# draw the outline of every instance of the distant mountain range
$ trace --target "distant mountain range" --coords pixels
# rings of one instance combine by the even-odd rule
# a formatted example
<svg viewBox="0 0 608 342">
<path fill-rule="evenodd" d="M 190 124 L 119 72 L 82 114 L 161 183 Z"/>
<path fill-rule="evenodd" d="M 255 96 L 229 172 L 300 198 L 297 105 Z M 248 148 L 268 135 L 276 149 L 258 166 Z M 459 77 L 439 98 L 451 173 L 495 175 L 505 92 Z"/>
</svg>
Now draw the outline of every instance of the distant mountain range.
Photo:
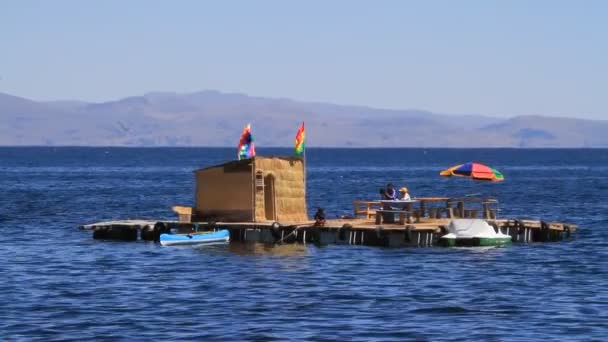
<svg viewBox="0 0 608 342">
<path fill-rule="evenodd" d="M 326 147 L 608 147 L 608 121 L 599 121 L 539 116 L 518 116 L 507 119 L 475 115 L 446 115 L 417 110 L 388 110 L 372 108 L 256 97 L 211 91 L 183 94 L 158 92 L 101 103 L 66 101 L 40 102 L 0 93 L 0 145 L 144 146 L 235 146 L 244 126 L 250 122 L 257 146 L 292 146 L 296 130 L 302 120 L 306 122 L 307 146 Z"/>
</svg>

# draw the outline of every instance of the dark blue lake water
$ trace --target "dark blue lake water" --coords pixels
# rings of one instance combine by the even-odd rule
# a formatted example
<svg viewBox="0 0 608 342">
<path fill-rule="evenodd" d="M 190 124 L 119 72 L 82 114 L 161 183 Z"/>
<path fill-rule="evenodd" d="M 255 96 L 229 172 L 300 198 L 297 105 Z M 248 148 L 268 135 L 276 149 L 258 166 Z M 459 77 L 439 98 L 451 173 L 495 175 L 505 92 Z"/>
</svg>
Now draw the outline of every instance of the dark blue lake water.
<svg viewBox="0 0 608 342">
<path fill-rule="evenodd" d="M 146 149 L 106 148 L 0 148 L 0 340 L 73 340 L 94 339 L 123 340 L 283 340 L 296 339 L 319 340 L 607 340 L 608 329 L 608 150 L 414 149 L 308 149 L 308 207 L 323 206 L 330 216 L 352 213 L 352 199 L 375 199 L 379 188 L 389 182 L 410 188 L 413 196 L 458 196 L 479 193 L 500 198 L 502 216 L 529 217 L 576 223 L 581 227 L 574 239 L 559 243 L 516 245 L 505 248 L 481 249 L 402 248 L 296 245 L 270 247 L 235 244 L 202 248 L 163 248 L 148 242 L 110 242 L 93 240 L 91 233 L 78 230 L 77 225 L 108 219 L 141 218 L 173 219 L 172 204 L 193 204 L 193 169 L 233 159 L 235 149 L 173 148 Z M 497 184 L 479 183 L 463 179 L 444 179 L 438 176 L 440 169 L 469 160 L 481 161 L 502 170 L 507 181 Z M 290 149 L 259 149 L 258 153 L 289 155 Z"/>
</svg>

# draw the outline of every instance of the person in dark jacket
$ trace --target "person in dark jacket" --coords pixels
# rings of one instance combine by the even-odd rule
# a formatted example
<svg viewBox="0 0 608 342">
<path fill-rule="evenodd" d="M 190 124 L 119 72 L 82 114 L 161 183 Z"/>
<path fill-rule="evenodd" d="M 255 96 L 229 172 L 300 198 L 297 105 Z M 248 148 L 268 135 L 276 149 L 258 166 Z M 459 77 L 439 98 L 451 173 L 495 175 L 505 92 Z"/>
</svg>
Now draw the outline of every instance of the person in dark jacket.
<svg viewBox="0 0 608 342">
<path fill-rule="evenodd" d="M 392 183 L 388 183 L 385 189 L 381 189 L 380 193 L 381 195 L 381 200 L 394 200 L 398 199 L 398 193 L 394 187 Z M 395 215 L 392 213 L 382 213 L 383 217 L 383 221 L 386 223 L 393 223 L 395 219 L 394 218 Z M 392 210 L 390 203 L 385 203 L 381 206 L 383 210 Z"/>
<path fill-rule="evenodd" d="M 398 198 L 398 196 L 397 192 L 394 188 L 392 183 L 388 183 L 386 187 L 386 189 L 382 190 L 381 193 L 382 200 L 394 200 Z"/>
<path fill-rule="evenodd" d="M 317 211 L 314 216 L 315 222 L 315 226 L 324 226 L 326 222 L 324 211 L 324 209 L 319 207 L 317 210 Z"/>
</svg>

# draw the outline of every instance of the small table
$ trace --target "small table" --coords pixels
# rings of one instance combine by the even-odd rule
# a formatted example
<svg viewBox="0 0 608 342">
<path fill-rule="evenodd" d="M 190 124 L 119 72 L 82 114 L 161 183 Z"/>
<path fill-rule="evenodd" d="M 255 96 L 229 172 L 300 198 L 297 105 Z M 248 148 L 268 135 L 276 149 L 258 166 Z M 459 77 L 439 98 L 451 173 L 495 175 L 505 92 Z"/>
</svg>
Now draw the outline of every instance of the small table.
<svg viewBox="0 0 608 342">
<path fill-rule="evenodd" d="M 413 200 L 380 200 L 379 202 L 383 204 L 390 205 L 407 205 L 411 206 L 411 204 L 420 202 L 420 201 L 416 199 L 411 199 Z"/>
</svg>

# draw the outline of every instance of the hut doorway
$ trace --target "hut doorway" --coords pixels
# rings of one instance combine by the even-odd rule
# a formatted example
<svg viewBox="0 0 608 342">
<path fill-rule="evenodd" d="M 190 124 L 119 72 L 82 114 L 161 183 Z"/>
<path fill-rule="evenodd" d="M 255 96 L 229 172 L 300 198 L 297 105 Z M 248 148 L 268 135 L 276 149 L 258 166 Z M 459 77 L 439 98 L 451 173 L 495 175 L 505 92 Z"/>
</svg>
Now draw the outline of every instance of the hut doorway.
<svg viewBox="0 0 608 342">
<path fill-rule="evenodd" d="M 264 200 L 265 216 L 266 220 L 270 220 L 272 221 L 276 220 L 275 195 L 275 177 L 271 174 L 264 176 Z"/>
</svg>

